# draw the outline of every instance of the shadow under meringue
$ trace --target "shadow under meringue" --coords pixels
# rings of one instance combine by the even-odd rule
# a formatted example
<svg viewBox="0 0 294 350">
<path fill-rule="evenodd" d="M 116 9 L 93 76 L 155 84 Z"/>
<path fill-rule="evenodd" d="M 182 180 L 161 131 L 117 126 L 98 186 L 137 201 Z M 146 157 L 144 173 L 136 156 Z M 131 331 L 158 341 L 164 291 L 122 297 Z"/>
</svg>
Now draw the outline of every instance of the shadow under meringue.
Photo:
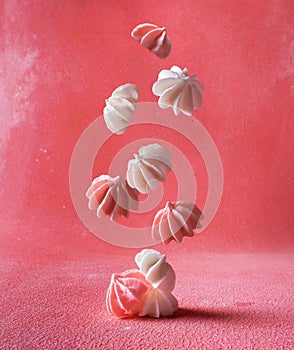
<svg viewBox="0 0 294 350">
<path fill-rule="evenodd" d="M 214 310 L 210 309 L 201 309 L 184 307 L 180 307 L 175 313 L 172 317 L 175 318 L 197 319 L 211 319 L 220 320 L 234 317 L 234 312 L 231 311 L 233 310 L 224 310 L 218 309 Z"/>
<path fill-rule="evenodd" d="M 233 312 L 229 310 L 215 310 L 201 309 L 197 309 L 181 307 L 182 308 L 178 308 L 176 312 L 172 315 L 168 316 L 160 316 L 160 318 L 155 318 L 147 315 L 147 316 L 142 317 L 134 316 L 133 318 L 142 320 L 143 319 L 150 321 L 154 321 L 178 319 L 194 320 L 199 319 L 197 320 L 204 319 L 211 319 L 218 320 L 227 319 L 231 319 L 235 317 L 234 312 Z M 127 319 L 129 318 L 124 318 Z"/>
</svg>

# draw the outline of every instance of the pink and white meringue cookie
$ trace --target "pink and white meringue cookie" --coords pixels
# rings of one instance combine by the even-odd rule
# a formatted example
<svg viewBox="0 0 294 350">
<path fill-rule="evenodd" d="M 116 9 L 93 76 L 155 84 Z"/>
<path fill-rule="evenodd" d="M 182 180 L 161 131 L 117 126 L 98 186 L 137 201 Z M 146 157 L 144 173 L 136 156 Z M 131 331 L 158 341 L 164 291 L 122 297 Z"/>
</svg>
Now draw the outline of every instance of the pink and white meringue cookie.
<svg viewBox="0 0 294 350">
<path fill-rule="evenodd" d="M 141 312 L 141 305 L 147 291 L 150 285 L 146 280 L 143 274 L 138 270 L 132 269 L 134 270 L 128 270 L 120 274 L 112 274 L 110 285 L 107 292 L 106 301 L 106 306 L 109 313 L 120 318 L 127 317 L 131 317 L 137 315 Z"/>
<path fill-rule="evenodd" d="M 171 48 L 171 43 L 170 39 L 167 35 L 165 27 L 160 27 L 156 25 L 148 23 L 144 23 L 136 26 L 132 31 L 131 36 L 143 46 L 156 55 L 160 58 L 164 59 L 170 54 Z"/>
<path fill-rule="evenodd" d="M 144 249 L 136 255 L 135 260 L 138 267 L 145 277 L 147 281 L 151 283 L 154 288 L 159 289 L 166 292 L 170 292 L 174 289 L 175 285 L 176 277 L 175 273 L 171 265 L 166 262 L 166 256 L 155 250 L 151 249 Z"/>
<path fill-rule="evenodd" d="M 106 105 L 103 111 L 104 116 L 104 120 L 108 129 L 113 133 L 120 135 L 124 133 L 127 129 L 133 118 L 133 115 L 136 109 L 136 104 L 138 100 L 139 95 L 137 86 L 133 84 L 127 83 L 115 89 L 112 94 L 109 98 L 105 100 Z"/>
<path fill-rule="evenodd" d="M 166 181 L 165 174 L 171 171 L 171 155 L 169 151 L 165 148 L 158 144 L 148 144 L 150 145 L 140 147 L 138 154 L 134 155 L 135 159 L 131 159 L 128 163 L 128 168 L 126 177 L 128 183 L 130 187 L 135 189 L 144 194 L 156 189 L 159 181 Z"/>
<path fill-rule="evenodd" d="M 88 206 L 90 210 L 96 210 L 98 218 L 101 218 L 107 216 L 113 221 L 117 221 L 121 215 L 128 217 L 131 210 L 136 210 L 138 205 L 138 195 L 136 191 L 128 186 L 121 176 L 113 178 L 108 175 L 101 175 L 94 179 L 91 184 L 86 193 L 87 198 L 89 199 Z"/>
<path fill-rule="evenodd" d="M 197 79 L 196 75 L 189 76 L 187 67 L 183 70 L 177 66 L 172 66 L 170 70 L 163 70 L 159 73 L 157 81 L 153 85 L 152 90 L 155 95 L 160 97 L 158 101 L 159 106 L 164 109 L 172 106 L 175 116 L 182 112 L 187 116 L 191 116 L 194 110 L 200 108 L 202 104 L 203 85 Z"/>
<path fill-rule="evenodd" d="M 145 249 L 136 255 L 135 261 L 141 270 L 128 270 L 120 274 L 113 274 L 110 285 L 107 292 L 106 301 L 106 306 L 109 313 L 120 318 L 125 317 L 131 317 L 136 315 L 141 316 L 148 316 L 157 318 L 161 316 L 170 316 L 176 311 L 178 304 L 177 300 L 171 293 L 175 285 L 175 274 L 171 266 L 165 262 L 165 256 L 155 250 L 149 249 Z"/>
<path fill-rule="evenodd" d="M 150 287 L 145 294 L 141 302 L 139 316 L 148 316 L 158 318 L 161 316 L 170 316 L 174 314 L 178 307 L 178 303 L 176 298 L 169 292 L 156 288 Z"/>
<path fill-rule="evenodd" d="M 198 207 L 194 204 L 190 202 L 186 201 L 179 201 L 174 203 L 172 202 L 167 202 L 165 208 L 159 210 L 155 217 L 153 221 L 152 230 L 152 236 L 155 241 L 162 241 L 165 245 L 174 240 L 179 243 L 181 242 L 184 236 L 190 237 L 194 236 L 193 230 L 202 226 L 199 221 L 202 217 L 202 213 Z"/>
</svg>

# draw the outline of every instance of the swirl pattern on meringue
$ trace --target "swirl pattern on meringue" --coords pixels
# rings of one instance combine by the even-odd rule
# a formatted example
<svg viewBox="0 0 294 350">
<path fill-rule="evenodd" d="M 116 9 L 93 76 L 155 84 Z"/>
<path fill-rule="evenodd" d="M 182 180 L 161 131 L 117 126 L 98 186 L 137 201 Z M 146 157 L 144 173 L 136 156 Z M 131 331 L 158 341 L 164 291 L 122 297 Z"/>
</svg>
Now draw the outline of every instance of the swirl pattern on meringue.
<svg viewBox="0 0 294 350">
<path fill-rule="evenodd" d="M 128 217 L 131 210 L 136 210 L 138 205 L 138 195 L 136 190 L 130 188 L 126 183 L 121 176 L 113 178 L 108 175 L 101 175 L 94 179 L 91 184 L 86 193 L 87 198 L 89 199 L 88 206 L 90 210 L 96 210 L 97 214 L 97 217 L 101 218 L 107 216 L 113 221 L 117 221 L 121 215 Z"/>
<path fill-rule="evenodd" d="M 133 316 L 139 314 L 142 300 L 150 285 L 146 280 L 144 276 L 140 271 L 134 269 L 132 270 L 128 270 L 120 274 L 112 274 L 110 285 L 107 292 L 106 301 L 106 306 L 109 313 L 120 318 Z"/>
<path fill-rule="evenodd" d="M 185 201 L 179 201 L 175 203 L 167 202 L 165 208 L 159 210 L 154 219 L 152 227 L 152 238 L 156 241 L 162 241 L 162 243 L 167 244 L 174 240 L 178 243 L 180 243 L 184 236 L 190 237 L 194 236 L 193 230 L 202 226 L 199 221 L 202 217 L 202 214 L 200 210 L 197 206 L 192 203 Z"/>
<path fill-rule="evenodd" d="M 136 109 L 136 104 L 138 100 L 139 95 L 137 86 L 133 84 L 128 83 L 115 89 L 112 94 L 109 98 L 105 100 L 106 105 L 103 111 L 104 116 L 104 120 L 108 129 L 113 133 L 120 135 L 124 133 L 127 129 L 133 118 L 133 115 Z"/>
<path fill-rule="evenodd" d="M 143 46 L 156 55 L 160 58 L 164 59 L 170 54 L 171 48 L 171 43 L 170 39 L 167 35 L 165 27 L 160 27 L 156 25 L 148 23 L 144 23 L 136 26 L 132 31 L 131 36 Z"/>
<path fill-rule="evenodd" d="M 135 260 L 138 267 L 145 277 L 147 281 L 151 283 L 153 287 L 166 291 L 170 292 L 174 289 L 175 285 L 176 277 L 175 273 L 171 265 L 166 262 L 166 256 L 155 250 L 151 249 L 144 249 L 136 255 Z"/>
<path fill-rule="evenodd" d="M 130 187 L 137 189 L 141 193 L 145 194 L 151 191 L 156 189 L 159 181 L 166 181 L 165 174 L 171 170 L 171 155 L 169 151 L 163 147 L 157 144 L 151 144 L 146 146 L 142 146 L 139 150 L 138 155 L 136 154 L 134 155 L 135 159 L 130 160 L 128 163 L 127 177 L 127 181 Z"/>
<path fill-rule="evenodd" d="M 177 66 L 173 66 L 170 70 L 163 70 L 159 73 L 157 81 L 153 85 L 152 90 L 155 95 L 160 97 L 158 101 L 159 106 L 164 109 L 172 106 L 173 111 L 176 116 L 181 112 L 188 116 L 192 116 L 194 109 L 200 108 L 202 104 L 203 85 L 197 79 L 196 75 L 189 76 L 187 67 L 183 70 Z"/>
<path fill-rule="evenodd" d="M 160 289 L 151 287 L 145 294 L 141 303 L 140 310 L 138 316 L 148 316 L 158 318 L 161 316 L 171 316 L 176 311 L 178 307 L 178 303 L 176 298 L 172 294 L 172 293 L 161 290 Z"/>
</svg>

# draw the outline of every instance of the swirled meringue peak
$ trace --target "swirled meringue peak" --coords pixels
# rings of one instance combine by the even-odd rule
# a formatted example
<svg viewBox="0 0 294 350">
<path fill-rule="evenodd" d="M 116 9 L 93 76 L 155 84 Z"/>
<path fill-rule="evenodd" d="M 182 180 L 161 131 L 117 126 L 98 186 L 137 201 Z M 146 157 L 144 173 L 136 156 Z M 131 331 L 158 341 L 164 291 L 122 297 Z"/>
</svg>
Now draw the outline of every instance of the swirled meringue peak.
<svg viewBox="0 0 294 350">
<path fill-rule="evenodd" d="M 131 36 L 143 46 L 156 55 L 160 58 L 164 59 L 170 54 L 171 48 L 171 43 L 170 39 L 167 35 L 165 27 L 160 27 L 156 25 L 148 23 L 144 23 L 136 26 L 132 31 Z"/>
<path fill-rule="evenodd" d="M 137 86 L 133 84 L 127 83 L 127 84 L 120 86 L 114 90 L 112 94 L 109 98 L 105 100 L 106 105 L 103 111 L 104 117 L 105 122 L 107 127 L 111 132 L 119 135 L 124 133 L 127 129 L 133 118 L 133 115 L 135 111 L 139 95 Z"/>
<path fill-rule="evenodd" d="M 197 206 L 192 203 L 185 201 L 179 201 L 174 203 L 172 202 L 167 202 L 165 208 L 159 210 L 154 219 L 152 227 L 152 238 L 156 241 L 162 241 L 162 243 L 167 244 L 173 240 L 179 243 L 181 242 L 184 236 L 192 237 L 194 234 L 193 230 L 202 226 L 199 221 L 202 217 L 202 214 L 200 210 Z"/>
<path fill-rule="evenodd" d="M 140 309 L 139 316 L 148 316 L 158 318 L 161 316 L 170 316 L 178 309 L 178 304 L 177 300 L 172 293 L 164 291 L 160 289 L 151 287 L 146 292 L 141 303 Z"/>
<path fill-rule="evenodd" d="M 138 192 L 128 186 L 121 176 L 113 178 L 108 175 L 101 175 L 94 179 L 91 184 L 86 193 L 87 198 L 89 199 L 88 206 L 90 210 L 96 210 L 98 219 L 99 218 L 107 216 L 113 221 L 117 221 L 121 215 L 128 217 L 131 210 L 136 210 L 138 206 Z"/>
<path fill-rule="evenodd" d="M 151 144 L 146 146 L 142 146 L 139 150 L 138 155 L 136 154 L 134 155 L 135 159 L 130 160 L 128 163 L 128 168 L 126 177 L 128 183 L 131 188 L 135 188 L 141 193 L 145 194 L 151 191 L 156 189 L 159 181 L 166 181 L 165 174 L 171 170 L 171 155 L 169 151 L 163 147 L 158 144 Z"/>
<path fill-rule="evenodd" d="M 132 270 L 128 270 L 120 274 L 113 274 L 111 280 L 110 285 L 107 292 L 106 299 L 106 306 L 109 313 L 120 318 L 127 317 L 131 317 L 140 313 L 140 309 L 143 298 L 148 289 L 150 285 L 146 280 L 144 276 L 140 271 L 134 269 Z"/>
<path fill-rule="evenodd" d="M 166 256 L 155 250 L 151 249 L 144 249 L 136 255 L 135 260 L 138 267 L 145 277 L 147 281 L 151 283 L 154 288 L 160 289 L 167 292 L 171 292 L 175 286 L 176 276 L 174 271 L 170 264 L 166 263 Z"/>
<path fill-rule="evenodd" d="M 172 106 L 173 111 L 176 116 L 181 112 L 188 116 L 192 116 L 194 109 L 200 108 L 202 104 L 203 85 L 197 79 L 196 75 L 189 76 L 187 67 L 183 70 L 177 66 L 173 66 L 170 70 L 163 70 L 159 73 L 157 81 L 153 85 L 152 90 L 155 95 L 160 97 L 158 101 L 159 106 L 164 109 Z"/>
</svg>

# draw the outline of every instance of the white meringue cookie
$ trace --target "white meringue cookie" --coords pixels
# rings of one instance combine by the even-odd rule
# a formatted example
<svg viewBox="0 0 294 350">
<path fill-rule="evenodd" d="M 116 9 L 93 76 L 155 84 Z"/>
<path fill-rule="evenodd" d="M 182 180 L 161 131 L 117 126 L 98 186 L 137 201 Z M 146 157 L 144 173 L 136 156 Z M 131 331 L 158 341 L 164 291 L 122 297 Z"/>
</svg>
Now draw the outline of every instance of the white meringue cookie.
<svg viewBox="0 0 294 350">
<path fill-rule="evenodd" d="M 177 66 L 173 66 L 170 70 L 163 70 L 159 73 L 157 82 L 153 84 L 152 90 L 155 95 L 160 97 L 158 101 L 159 106 L 164 109 L 172 106 L 175 115 L 177 116 L 181 110 L 186 116 L 191 116 L 194 109 L 197 109 L 201 107 L 202 103 L 203 86 L 197 79 L 196 75 L 188 77 L 188 69 L 186 68 L 183 70 Z"/>
<path fill-rule="evenodd" d="M 159 210 L 157 214 L 155 215 L 152 227 L 152 236 L 155 241 L 161 241 L 165 244 L 167 244 L 171 241 L 174 240 L 179 243 L 181 242 L 184 236 L 193 237 L 194 235 L 193 230 L 201 226 L 199 221 L 202 217 L 202 214 L 199 208 L 194 204 L 190 202 L 186 201 L 178 201 L 174 203 L 172 202 L 167 202 L 165 208 Z"/>
<path fill-rule="evenodd" d="M 94 179 L 91 184 L 86 193 L 86 197 L 89 199 L 88 206 L 90 210 L 96 210 L 98 218 L 101 218 L 105 216 L 109 216 L 112 221 L 117 221 L 121 215 L 128 217 L 131 210 L 136 210 L 138 206 L 138 199 L 136 191 L 128 186 L 121 176 L 113 178 L 108 175 L 101 175 Z"/>
<path fill-rule="evenodd" d="M 171 265 L 166 262 L 166 256 L 155 250 L 151 249 L 144 249 L 136 255 L 135 260 L 138 267 L 145 277 L 147 281 L 151 283 L 154 288 L 157 288 L 165 291 L 170 292 L 174 289 L 175 285 L 176 278 L 175 273 Z"/>
<path fill-rule="evenodd" d="M 160 58 L 165 59 L 169 54 L 171 50 L 171 43 L 170 39 L 167 35 L 165 27 L 160 27 L 156 25 L 148 23 L 143 23 L 136 26 L 132 31 L 131 36 L 136 40 L 144 47 L 156 55 Z"/>
<path fill-rule="evenodd" d="M 133 84 L 128 83 L 121 86 L 114 90 L 111 97 L 105 100 L 106 106 L 103 111 L 104 117 L 105 122 L 108 129 L 112 132 L 119 135 L 124 133 L 127 129 L 133 117 L 136 108 L 135 104 L 137 103 L 139 94 L 137 86 Z"/>
<path fill-rule="evenodd" d="M 144 146 L 139 149 L 138 155 L 134 155 L 135 159 L 130 160 L 128 163 L 127 177 L 127 181 L 130 187 L 137 189 L 141 193 L 145 194 L 151 191 L 156 189 L 158 185 L 158 181 L 165 181 L 165 173 L 171 171 L 171 155 L 169 151 L 163 147 L 157 144 L 149 144 L 151 145 Z"/>
<path fill-rule="evenodd" d="M 177 299 L 169 292 L 164 291 L 152 287 L 148 289 L 143 298 L 140 308 L 139 316 L 148 316 L 158 318 L 161 316 L 169 316 L 173 314 L 177 310 L 178 304 Z"/>
</svg>

